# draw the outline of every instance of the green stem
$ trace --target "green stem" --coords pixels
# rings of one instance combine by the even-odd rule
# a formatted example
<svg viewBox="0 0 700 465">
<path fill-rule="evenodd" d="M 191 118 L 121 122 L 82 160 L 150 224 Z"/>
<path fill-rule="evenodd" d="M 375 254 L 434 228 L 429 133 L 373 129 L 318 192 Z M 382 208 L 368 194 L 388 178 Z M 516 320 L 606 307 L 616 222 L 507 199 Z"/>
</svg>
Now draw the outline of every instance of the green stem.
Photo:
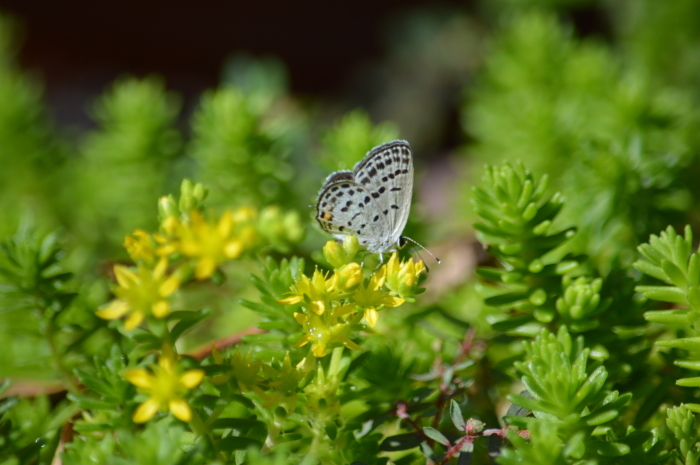
<svg viewBox="0 0 700 465">
<path fill-rule="evenodd" d="M 344 346 L 341 346 L 333 349 L 331 359 L 328 370 L 328 378 L 335 376 L 339 374 L 342 357 Z"/>
</svg>

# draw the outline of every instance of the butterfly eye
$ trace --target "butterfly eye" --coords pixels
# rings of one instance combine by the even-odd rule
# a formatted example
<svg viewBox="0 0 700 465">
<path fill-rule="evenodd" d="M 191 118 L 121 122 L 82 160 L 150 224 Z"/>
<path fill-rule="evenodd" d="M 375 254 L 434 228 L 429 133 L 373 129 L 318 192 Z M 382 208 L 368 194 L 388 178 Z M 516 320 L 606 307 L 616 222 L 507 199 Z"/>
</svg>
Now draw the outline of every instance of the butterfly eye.
<svg viewBox="0 0 700 465">
<path fill-rule="evenodd" d="M 405 236 L 400 236 L 398 243 L 399 248 L 403 248 L 408 242 L 408 241 Z"/>
</svg>

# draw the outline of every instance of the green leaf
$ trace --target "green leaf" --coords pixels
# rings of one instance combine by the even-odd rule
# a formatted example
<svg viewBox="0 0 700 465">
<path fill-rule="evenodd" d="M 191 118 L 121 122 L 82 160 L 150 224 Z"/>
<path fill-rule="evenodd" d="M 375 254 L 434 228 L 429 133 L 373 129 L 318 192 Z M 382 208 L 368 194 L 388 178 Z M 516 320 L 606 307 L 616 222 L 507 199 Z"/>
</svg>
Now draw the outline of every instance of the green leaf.
<svg viewBox="0 0 700 465">
<path fill-rule="evenodd" d="M 648 298 L 653 300 L 676 303 L 687 303 L 685 292 L 676 287 L 664 286 L 637 286 L 635 290 L 643 294 Z"/>
<path fill-rule="evenodd" d="M 485 305 L 497 307 L 507 305 L 523 300 L 527 300 L 530 292 L 509 292 L 499 295 L 490 297 L 485 299 L 484 301 Z"/>
<path fill-rule="evenodd" d="M 695 351 L 700 350 L 700 337 L 690 337 L 688 338 L 679 339 L 661 340 L 656 342 L 655 345 L 663 347 L 669 347 L 688 350 Z"/>
<path fill-rule="evenodd" d="M 383 440 L 379 446 L 379 449 L 383 451 L 399 451 L 412 449 L 419 446 L 423 440 L 422 436 L 417 433 L 406 433 L 388 437 Z"/>
<path fill-rule="evenodd" d="M 451 399 L 450 404 L 450 414 L 452 421 L 456 428 L 460 431 L 465 431 L 466 423 L 463 417 L 459 404 L 453 399 Z"/>
<path fill-rule="evenodd" d="M 194 312 L 179 312 L 177 313 L 185 314 L 175 326 L 170 330 L 170 336 L 173 342 L 177 341 L 180 337 L 203 321 L 211 315 L 211 309 L 207 308 Z"/>
<path fill-rule="evenodd" d="M 689 310 L 683 309 L 678 309 L 674 310 L 663 310 L 644 312 L 644 318 L 648 321 L 669 324 L 681 324 L 685 325 L 690 324 L 689 315 Z"/>
<path fill-rule="evenodd" d="M 448 439 L 439 431 L 434 428 L 430 427 L 425 427 L 423 430 L 424 434 L 429 438 L 434 440 L 440 444 L 445 445 L 443 446 L 449 447 L 450 443 Z"/>
<path fill-rule="evenodd" d="M 686 288 L 688 283 L 688 282 L 684 273 L 679 267 L 678 264 L 673 263 L 667 260 L 664 260 L 661 262 L 661 266 L 665 273 L 671 280 L 672 284 L 680 288 Z"/>
<path fill-rule="evenodd" d="M 630 447 L 623 443 L 611 443 L 603 442 L 596 445 L 596 449 L 599 454 L 603 456 L 610 457 L 618 457 L 626 455 L 630 453 Z"/>
</svg>

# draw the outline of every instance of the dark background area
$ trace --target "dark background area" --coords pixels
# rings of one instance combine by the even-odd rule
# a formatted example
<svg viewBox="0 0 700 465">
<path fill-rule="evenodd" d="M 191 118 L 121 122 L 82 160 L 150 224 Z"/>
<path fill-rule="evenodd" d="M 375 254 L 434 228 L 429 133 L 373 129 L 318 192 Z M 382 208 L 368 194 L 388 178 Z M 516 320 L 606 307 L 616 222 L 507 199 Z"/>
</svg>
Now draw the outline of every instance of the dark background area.
<svg viewBox="0 0 700 465">
<path fill-rule="evenodd" d="M 59 125 L 89 125 L 85 109 L 91 98 L 100 94 L 117 77 L 126 73 L 139 76 L 154 73 L 164 76 L 169 88 L 178 90 L 189 103 L 204 90 L 217 85 L 225 59 L 240 52 L 279 57 L 288 69 L 291 91 L 300 94 L 326 95 L 337 92 L 347 85 L 348 77 L 359 64 L 381 57 L 386 26 L 395 14 L 424 6 L 434 7 L 436 3 L 417 0 L 360 0 L 352 2 L 290 1 L 245 2 L 219 1 L 200 2 L 163 0 L 106 2 L 79 0 L 64 2 L 32 0 L 5 0 L 0 3 L 0 10 L 15 16 L 21 24 L 23 41 L 20 56 L 22 66 L 38 73 L 45 85 L 47 101 Z M 471 2 L 455 1 L 440 2 L 445 7 L 467 7 Z"/>
</svg>

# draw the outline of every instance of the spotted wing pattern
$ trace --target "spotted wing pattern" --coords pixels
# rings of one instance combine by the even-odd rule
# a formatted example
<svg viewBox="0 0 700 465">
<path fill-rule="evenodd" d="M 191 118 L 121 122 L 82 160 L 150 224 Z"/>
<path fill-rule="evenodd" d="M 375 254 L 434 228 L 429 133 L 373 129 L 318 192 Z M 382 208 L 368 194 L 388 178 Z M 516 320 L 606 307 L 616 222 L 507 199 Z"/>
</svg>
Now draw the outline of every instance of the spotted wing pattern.
<svg viewBox="0 0 700 465">
<path fill-rule="evenodd" d="M 342 238 L 348 234 L 354 234 L 369 251 L 379 253 L 394 249 L 406 224 L 410 208 L 413 180 L 413 167 L 410 147 L 407 141 L 392 141 L 374 148 L 354 167 L 353 171 L 338 171 L 328 177 L 319 193 L 316 218 L 323 229 L 338 238 Z"/>
</svg>

